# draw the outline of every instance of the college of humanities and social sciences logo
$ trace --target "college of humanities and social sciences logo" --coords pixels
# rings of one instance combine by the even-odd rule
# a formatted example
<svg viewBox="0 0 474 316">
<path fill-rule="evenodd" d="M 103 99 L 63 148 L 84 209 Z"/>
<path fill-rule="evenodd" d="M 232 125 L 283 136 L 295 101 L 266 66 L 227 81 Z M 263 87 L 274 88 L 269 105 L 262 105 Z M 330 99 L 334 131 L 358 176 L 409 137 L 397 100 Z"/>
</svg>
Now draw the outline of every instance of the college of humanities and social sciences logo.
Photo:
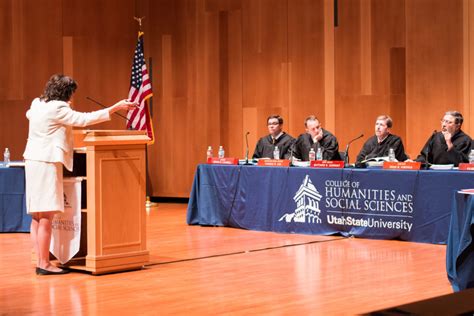
<svg viewBox="0 0 474 316">
<path fill-rule="evenodd" d="M 377 188 L 365 187 L 363 182 L 358 181 L 326 179 L 321 185 L 322 189 L 322 194 L 318 191 L 307 174 L 293 198 L 297 208 L 292 212 L 284 214 L 278 221 L 289 223 L 300 223 L 321 224 L 325 215 L 324 223 L 330 225 L 346 226 L 350 228 L 360 227 L 411 232 L 413 226 L 414 200 L 413 193 L 407 192 L 406 188 L 395 187 L 391 188 Z"/>
<path fill-rule="evenodd" d="M 322 197 L 316 188 L 312 183 L 308 175 L 307 174 L 298 191 L 296 193 L 293 198 L 297 206 L 293 213 L 287 213 L 282 216 L 279 221 L 293 222 L 304 223 L 321 223 L 320 215 L 321 211 L 319 207 L 319 203 Z"/>
</svg>

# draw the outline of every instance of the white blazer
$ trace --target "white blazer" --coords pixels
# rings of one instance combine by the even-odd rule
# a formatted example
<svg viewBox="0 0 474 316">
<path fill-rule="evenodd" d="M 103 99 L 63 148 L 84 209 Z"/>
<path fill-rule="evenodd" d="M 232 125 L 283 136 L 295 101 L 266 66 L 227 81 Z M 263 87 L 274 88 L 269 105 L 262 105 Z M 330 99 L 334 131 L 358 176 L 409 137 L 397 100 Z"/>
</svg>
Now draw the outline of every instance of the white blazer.
<svg viewBox="0 0 474 316">
<path fill-rule="evenodd" d="M 29 131 L 27 143 L 25 151 L 23 155 L 24 159 L 31 160 L 49 162 L 61 162 L 71 172 L 73 168 L 73 140 L 72 127 L 82 127 L 110 120 L 109 110 L 105 109 L 87 113 L 78 112 L 71 109 L 69 103 L 62 101 L 53 101 L 45 102 L 36 97 L 33 101 L 29 110 L 27 111 L 26 116 L 29 120 Z"/>
</svg>

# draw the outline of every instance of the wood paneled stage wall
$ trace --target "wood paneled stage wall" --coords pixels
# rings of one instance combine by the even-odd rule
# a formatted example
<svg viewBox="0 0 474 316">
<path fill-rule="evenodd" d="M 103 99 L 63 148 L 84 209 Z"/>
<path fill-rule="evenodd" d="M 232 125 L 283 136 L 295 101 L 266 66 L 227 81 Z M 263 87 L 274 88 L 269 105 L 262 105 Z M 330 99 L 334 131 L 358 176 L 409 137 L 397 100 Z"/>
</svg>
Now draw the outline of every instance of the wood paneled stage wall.
<svg viewBox="0 0 474 316">
<path fill-rule="evenodd" d="M 79 111 L 94 111 L 97 106 L 84 98 L 89 96 L 108 104 L 127 96 L 131 63 L 138 27 L 132 16 L 145 16 L 144 24 L 146 57 L 151 58 L 154 96 L 152 105 L 156 142 L 148 148 L 151 196 L 188 197 L 196 164 L 204 162 L 206 147 L 224 145 L 228 156 L 243 157 L 245 150 L 245 132 L 249 131 L 251 154 L 258 138 L 266 133 L 266 117 L 276 112 L 285 118 L 285 129 L 295 137 L 304 131 L 303 119 L 310 114 L 317 114 L 325 127 L 337 135 L 342 150 L 350 139 L 362 133 L 372 136 L 375 116 L 385 113 L 394 117 L 394 133 L 403 137 L 409 156 L 415 157 L 432 131 L 441 127 L 439 121 L 445 110 L 458 109 L 465 115 L 464 130 L 472 135 L 474 131 L 474 15 L 474 0 L 338 0 L 336 16 L 333 0 L 19 0 L 0 0 L 0 118 L 0 148 L 10 147 L 13 159 L 20 159 L 26 142 L 28 126 L 25 114 L 33 98 L 39 95 L 51 74 L 61 72 L 73 76 L 80 84 L 73 103 Z M 120 117 L 96 127 L 102 129 L 124 129 L 125 122 Z M 351 161 L 355 157 L 364 141 L 358 141 L 351 146 Z"/>
</svg>

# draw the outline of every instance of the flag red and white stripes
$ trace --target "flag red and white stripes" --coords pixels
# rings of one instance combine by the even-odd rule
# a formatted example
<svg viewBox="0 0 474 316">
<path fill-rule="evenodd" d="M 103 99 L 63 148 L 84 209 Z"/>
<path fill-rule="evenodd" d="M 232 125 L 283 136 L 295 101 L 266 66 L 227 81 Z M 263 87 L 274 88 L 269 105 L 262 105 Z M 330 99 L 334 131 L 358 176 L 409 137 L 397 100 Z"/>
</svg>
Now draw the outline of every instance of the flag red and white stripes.
<svg viewBox="0 0 474 316">
<path fill-rule="evenodd" d="M 127 115 L 127 128 L 137 130 L 146 130 L 148 135 L 151 139 L 153 144 L 154 140 L 154 135 L 152 122 L 150 114 L 148 100 L 153 96 L 152 91 L 151 83 L 145 61 L 144 55 L 143 32 L 139 32 L 132 67 L 130 85 L 130 89 L 128 97 L 131 101 L 137 102 L 138 106 L 133 110 L 129 111 Z"/>
</svg>

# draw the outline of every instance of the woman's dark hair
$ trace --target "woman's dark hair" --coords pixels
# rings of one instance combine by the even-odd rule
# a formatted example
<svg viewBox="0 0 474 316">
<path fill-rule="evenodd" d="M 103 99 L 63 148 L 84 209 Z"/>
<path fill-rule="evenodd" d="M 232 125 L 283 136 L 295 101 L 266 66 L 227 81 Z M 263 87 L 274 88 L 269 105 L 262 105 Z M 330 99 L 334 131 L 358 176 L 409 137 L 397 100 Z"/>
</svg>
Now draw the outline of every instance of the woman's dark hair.
<svg viewBox="0 0 474 316">
<path fill-rule="evenodd" d="M 67 76 L 60 74 L 55 74 L 50 78 L 46 84 L 44 92 L 40 97 L 41 100 L 46 102 L 54 100 L 58 100 L 66 102 L 70 100 L 73 94 L 77 88 L 77 83 L 71 78 Z"/>
</svg>

